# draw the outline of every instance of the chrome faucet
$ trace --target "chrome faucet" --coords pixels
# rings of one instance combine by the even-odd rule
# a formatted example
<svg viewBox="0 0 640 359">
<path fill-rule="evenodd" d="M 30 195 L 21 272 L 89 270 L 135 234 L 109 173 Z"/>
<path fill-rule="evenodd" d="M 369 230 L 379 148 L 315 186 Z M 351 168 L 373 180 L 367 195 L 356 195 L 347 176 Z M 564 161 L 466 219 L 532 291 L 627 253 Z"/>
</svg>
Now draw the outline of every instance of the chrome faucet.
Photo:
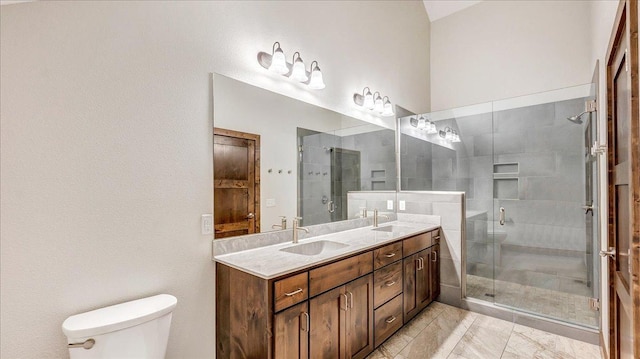
<svg viewBox="0 0 640 359">
<path fill-rule="evenodd" d="M 272 225 L 272 229 L 274 229 L 279 228 L 283 230 L 287 228 L 286 216 L 280 216 L 281 220 L 281 224 L 279 225 L 276 224 Z"/>
<path fill-rule="evenodd" d="M 293 234 L 293 241 L 291 241 L 295 244 L 298 243 L 298 230 L 302 230 L 306 232 L 307 233 L 309 233 L 309 230 L 307 228 L 298 226 L 298 221 L 302 219 L 301 217 L 294 217 L 293 222 L 292 220 Z"/>
<path fill-rule="evenodd" d="M 389 216 L 385 215 L 379 215 L 378 213 L 378 209 L 374 209 L 373 218 L 373 226 L 374 228 L 378 227 L 378 218 L 381 217 L 386 218 L 384 219 L 389 219 Z"/>
</svg>

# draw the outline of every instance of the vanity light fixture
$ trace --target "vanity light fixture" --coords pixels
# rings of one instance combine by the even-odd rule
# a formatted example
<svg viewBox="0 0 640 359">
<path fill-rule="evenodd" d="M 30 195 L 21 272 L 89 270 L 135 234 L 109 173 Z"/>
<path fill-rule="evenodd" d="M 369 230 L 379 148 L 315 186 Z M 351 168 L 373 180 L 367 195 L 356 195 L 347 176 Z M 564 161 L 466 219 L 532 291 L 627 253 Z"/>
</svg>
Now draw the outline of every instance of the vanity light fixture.
<svg viewBox="0 0 640 359">
<path fill-rule="evenodd" d="M 321 89 L 325 88 L 325 82 L 324 84 L 322 73 L 318 65 L 317 61 L 314 60 L 311 64 L 311 78 L 309 82 L 309 87 L 313 89 Z"/>
<path fill-rule="evenodd" d="M 377 90 L 373 95 L 369 87 L 365 87 L 362 92 L 362 94 L 356 93 L 353 96 L 353 100 L 355 104 L 364 108 L 378 112 L 381 116 L 392 116 L 396 114 L 393 111 L 393 106 L 389 99 L 388 95 L 383 97 Z"/>
<path fill-rule="evenodd" d="M 311 63 L 310 73 L 307 70 L 299 52 L 295 52 L 293 56 L 292 63 L 287 63 L 284 53 L 280 46 L 280 42 L 274 42 L 272 50 L 272 55 L 264 52 L 259 52 L 257 58 L 260 65 L 270 71 L 287 77 L 293 80 L 307 85 L 312 89 L 321 89 L 325 88 L 325 84 L 323 80 L 323 76 L 316 60 Z"/>
<path fill-rule="evenodd" d="M 387 95 L 383 99 L 383 109 L 382 116 L 393 116 L 394 114 L 393 110 L 392 105 Z"/>
<path fill-rule="evenodd" d="M 280 46 L 279 42 L 275 42 L 273 46 L 272 54 L 271 63 L 268 69 L 273 72 L 283 75 L 289 72 L 284 53 Z"/>
<path fill-rule="evenodd" d="M 293 65 L 290 77 L 292 79 L 299 82 L 305 82 L 309 79 L 306 73 L 306 69 L 303 61 L 300 56 L 299 52 L 295 52 L 293 56 Z M 296 57 L 297 54 L 297 59 Z"/>
<path fill-rule="evenodd" d="M 444 130 L 440 130 L 439 132 L 439 136 L 450 142 L 454 143 L 461 142 L 460 137 L 457 132 L 457 131 L 447 126 Z"/>
<path fill-rule="evenodd" d="M 419 118 L 411 118 L 410 120 L 410 124 L 420 130 L 424 131 L 428 134 L 434 134 L 438 133 L 435 123 L 434 123 L 426 118 L 422 115 L 421 114 Z"/>
<path fill-rule="evenodd" d="M 379 92 L 376 91 L 374 94 L 374 111 L 376 111 L 382 113 L 382 112 L 384 109 L 384 104 L 381 96 Z"/>
</svg>

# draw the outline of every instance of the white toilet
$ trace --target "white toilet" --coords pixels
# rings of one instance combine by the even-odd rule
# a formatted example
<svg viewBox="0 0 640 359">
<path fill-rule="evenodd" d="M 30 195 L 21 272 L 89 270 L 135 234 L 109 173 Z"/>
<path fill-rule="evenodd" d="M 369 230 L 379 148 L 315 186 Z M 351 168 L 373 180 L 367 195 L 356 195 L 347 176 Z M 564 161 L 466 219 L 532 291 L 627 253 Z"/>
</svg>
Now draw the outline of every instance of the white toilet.
<svg viewBox="0 0 640 359">
<path fill-rule="evenodd" d="M 162 294 L 119 304 L 71 316 L 63 322 L 62 329 L 68 340 L 71 359 L 163 359 L 165 355 L 173 311 L 177 303 L 177 299 L 173 295 Z"/>
</svg>

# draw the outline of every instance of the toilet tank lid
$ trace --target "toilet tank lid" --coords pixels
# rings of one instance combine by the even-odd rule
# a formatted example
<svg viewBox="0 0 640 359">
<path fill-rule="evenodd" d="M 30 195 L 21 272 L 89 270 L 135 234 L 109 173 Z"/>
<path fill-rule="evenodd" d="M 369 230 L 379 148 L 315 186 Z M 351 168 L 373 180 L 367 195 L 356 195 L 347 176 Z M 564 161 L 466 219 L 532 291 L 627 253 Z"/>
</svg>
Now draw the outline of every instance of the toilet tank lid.
<svg viewBox="0 0 640 359">
<path fill-rule="evenodd" d="M 83 338 L 107 333 L 138 325 L 165 315 L 173 311 L 177 303 L 176 297 L 166 294 L 158 295 L 131 301 L 71 316 L 63 322 L 62 327 L 64 334 L 69 338 Z"/>
</svg>

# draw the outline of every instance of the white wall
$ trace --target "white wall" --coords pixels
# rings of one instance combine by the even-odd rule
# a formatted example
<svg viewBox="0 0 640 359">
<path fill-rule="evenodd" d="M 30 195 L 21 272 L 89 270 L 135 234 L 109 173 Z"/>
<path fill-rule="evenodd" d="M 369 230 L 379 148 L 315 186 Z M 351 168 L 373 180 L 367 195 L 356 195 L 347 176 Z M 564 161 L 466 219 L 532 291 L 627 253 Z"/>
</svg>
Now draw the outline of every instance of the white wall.
<svg viewBox="0 0 640 359">
<path fill-rule="evenodd" d="M 590 82 L 592 70 L 590 56 L 589 27 L 589 1 L 484 1 L 452 15 L 433 22 L 431 28 L 431 110 L 441 110 L 551 90 Z"/>
<path fill-rule="evenodd" d="M 592 68 L 596 67 L 596 61 L 599 61 L 599 70 L 598 107 L 599 143 L 606 144 L 607 140 L 607 115 L 606 54 L 613 29 L 616 14 L 619 2 L 615 0 L 603 0 L 590 2 L 590 20 L 591 54 Z M 600 156 L 600 204 L 599 213 L 601 249 L 607 250 L 608 244 L 608 216 L 607 169 L 606 156 Z M 609 345 L 609 314 L 608 310 L 609 304 L 608 291 L 609 287 L 608 274 L 608 259 L 603 257 L 600 261 L 601 275 L 600 283 L 601 313 L 601 327 L 607 352 L 610 352 Z"/>
<path fill-rule="evenodd" d="M 212 135 L 211 72 L 217 72 L 344 113 L 352 111 L 351 94 L 367 86 L 378 89 L 405 107 L 418 111 L 429 110 L 428 57 L 429 28 L 421 2 L 59 2 L 40 1 L 0 7 L 1 227 L 0 358 L 58 358 L 67 356 L 61 324 L 68 315 L 127 300 L 163 292 L 179 297 L 168 348 L 168 358 L 214 358 L 214 266 L 211 260 L 211 236 L 200 236 L 200 214 L 212 212 Z M 256 53 L 269 48 L 278 39 L 289 55 L 300 49 L 306 62 L 317 58 L 325 76 L 326 90 L 310 93 L 265 73 L 256 61 Z"/>
</svg>

